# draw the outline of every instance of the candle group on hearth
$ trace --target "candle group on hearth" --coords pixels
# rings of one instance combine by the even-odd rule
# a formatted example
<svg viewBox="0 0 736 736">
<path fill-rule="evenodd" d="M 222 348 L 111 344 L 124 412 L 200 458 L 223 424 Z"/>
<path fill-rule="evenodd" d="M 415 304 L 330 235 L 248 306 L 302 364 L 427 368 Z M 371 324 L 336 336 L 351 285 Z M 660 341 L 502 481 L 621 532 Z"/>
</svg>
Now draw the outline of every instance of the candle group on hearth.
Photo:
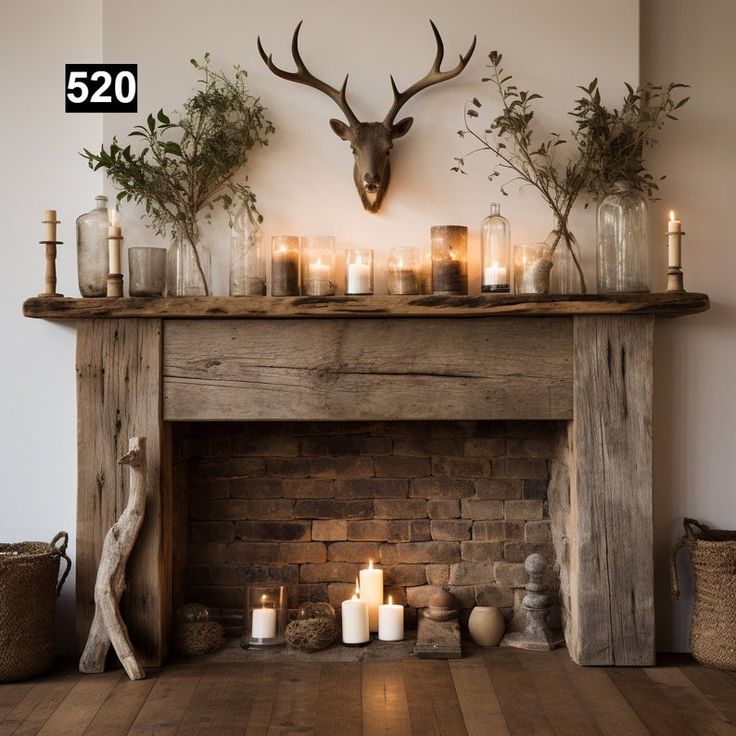
<svg viewBox="0 0 736 736">
<path fill-rule="evenodd" d="M 358 580 L 356 580 L 355 592 L 350 600 L 344 600 L 341 607 L 342 629 L 342 641 L 346 644 L 363 644 L 368 642 L 370 638 L 369 625 L 369 612 L 367 602 L 360 598 L 360 586 Z"/>
<path fill-rule="evenodd" d="M 368 606 L 370 632 L 378 632 L 378 606 L 382 604 L 384 600 L 383 589 L 383 569 L 374 568 L 372 560 L 369 560 L 369 564 L 367 568 L 362 569 L 359 574 L 361 599 L 365 601 Z"/>
</svg>

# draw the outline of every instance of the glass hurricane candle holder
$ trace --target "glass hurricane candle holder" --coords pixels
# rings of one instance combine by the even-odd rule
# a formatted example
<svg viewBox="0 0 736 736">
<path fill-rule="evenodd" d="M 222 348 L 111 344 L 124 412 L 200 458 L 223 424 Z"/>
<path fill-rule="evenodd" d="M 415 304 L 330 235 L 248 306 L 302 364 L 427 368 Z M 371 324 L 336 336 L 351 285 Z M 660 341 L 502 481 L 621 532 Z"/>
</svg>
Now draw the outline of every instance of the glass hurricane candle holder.
<svg viewBox="0 0 736 736">
<path fill-rule="evenodd" d="M 285 629 L 288 622 L 288 608 L 286 586 L 278 583 L 258 583 L 247 586 L 244 613 L 244 633 L 241 643 L 241 647 L 249 649 L 258 649 L 283 645 L 285 641 L 284 636 Z"/>
<path fill-rule="evenodd" d="M 438 295 L 466 295 L 468 290 L 467 275 L 467 242 L 468 230 L 466 226 L 445 225 L 431 227 L 432 271 L 432 293 Z"/>
<path fill-rule="evenodd" d="M 387 279 L 387 290 L 390 295 L 415 295 L 421 293 L 419 270 L 419 259 L 417 250 L 409 247 L 398 247 L 393 249 L 387 263 L 386 275 Z"/>
<path fill-rule="evenodd" d="M 530 244 L 520 244 L 514 246 L 514 294 L 549 293 L 549 275 L 552 262 L 547 255 L 547 250 L 544 243 L 534 243 Z"/>
<path fill-rule="evenodd" d="M 481 292 L 486 293 L 508 293 L 510 289 L 510 225 L 507 219 L 500 215 L 500 206 L 496 203 L 491 203 L 491 214 L 481 222 L 481 263 L 482 269 Z"/>
<path fill-rule="evenodd" d="M 374 262 L 372 249 L 349 249 L 345 251 L 346 265 L 346 280 L 345 295 L 372 295 L 374 290 L 373 282 L 374 278 L 373 268 Z"/>
<path fill-rule="evenodd" d="M 335 238 L 331 236 L 307 236 L 301 238 L 302 290 L 305 295 L 312 296 L 333 296 L 336 292 L 335 259 Z"/>
<path fill-rule="evenodd" d="M 167 249 L 159 247 L 132 247 L 128 249 L 129 271 L 129 295 L 135 297 L 149 297 L 162 296 L 166 286 Z"/>
<path fill-rule="evenodd" d="M 290 235 L 288 236 L 276 236 L 272 238 L 272 251 L 271 296 L 299 296 L 299 237 Z"/>
<path fill-rule="evenodd" d="M 229 291 L 230 296 L 264 296 L 266 292 L 266 260 L 264 256 L 262 232 L 251 210 L 247 205 L 243 205 L 235 215 L 231 229 Z"/>
</svg>

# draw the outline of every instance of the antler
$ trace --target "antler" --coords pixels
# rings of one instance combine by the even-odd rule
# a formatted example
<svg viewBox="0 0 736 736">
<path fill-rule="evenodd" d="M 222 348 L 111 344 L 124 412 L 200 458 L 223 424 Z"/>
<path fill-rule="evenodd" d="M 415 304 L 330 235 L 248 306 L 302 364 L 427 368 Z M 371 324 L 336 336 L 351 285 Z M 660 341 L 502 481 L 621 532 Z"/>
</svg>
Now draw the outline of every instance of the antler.
<svg viewBox="0 0 736 736">
<path fill-rule="evenodd" d="M 306 67 L 298 49 L 298 42 L 299 34 L 303 21 L 300 21 L 295 29 L 292 40 L 292 55 L 297 68 L 297 72 L 289 72 L 278 67 L 274 64 L 271 53 L 267 55 L 261 43 L 260 36 L 257 40 L 258 49 L 262 58 L 272 73 L 284 79 L 312 87 L 324 93 L 336 103 L 345 115 L 350 126 L 356 126 L 360 122 L 350 107 L 346 99 L 346 89 L 348 81 L 348 74 L 339 90 L 316 78 Z"/>
<path fill-rule="evenodd" d="M 391 81 L 394 97 L 394 102 L 383 123 L 391 127 L 401 107 L 413 96 L 427 87 L 449 80 L 459 75 L 467 65 L 475 49 L 477 39 L 475 35 L 469 49 L 465 55 L 461 55 L 459 63 L 452 69 L 444 72 L 439 71 L 444 55 L 444 45 L 439 32 L 433 21 L 429 20 L 437 43 L 437 51 L 435 59 L 429 72 L 421 79 L 402 92 L 399 92 L 392 74 Z"/>
</svg>

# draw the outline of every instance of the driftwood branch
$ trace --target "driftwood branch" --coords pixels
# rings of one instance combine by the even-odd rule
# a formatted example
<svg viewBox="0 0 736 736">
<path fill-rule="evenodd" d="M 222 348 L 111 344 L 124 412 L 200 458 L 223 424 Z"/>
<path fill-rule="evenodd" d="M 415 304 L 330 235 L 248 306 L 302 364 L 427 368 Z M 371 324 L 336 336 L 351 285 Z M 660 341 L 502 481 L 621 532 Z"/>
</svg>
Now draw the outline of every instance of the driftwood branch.
<svg viewBox="0 0 736 736">
<path fill-rule="evenodd" d="M 109 530 L 104 541 L 94 590 L 95 612 L 87 642 L 79 664 L 79 670 L 83 673 L 99 673 L 104 671 L 107 653 L 111 644 L 128 676 L 135 680 L 145 678 L 145 673 L 136 656 L 130 641 L 127 629 L 119 611 L 119 602 L 125 587 L 125 568 L 144 518 L 146 498 L 146 471 L 145 438 L 132 437 L 129 443 L 129 452 L 119 460 L 120 464 L 128 465 L 130 470 L 130 488 L 127 506 L 116 523 Z"/>
</svg>

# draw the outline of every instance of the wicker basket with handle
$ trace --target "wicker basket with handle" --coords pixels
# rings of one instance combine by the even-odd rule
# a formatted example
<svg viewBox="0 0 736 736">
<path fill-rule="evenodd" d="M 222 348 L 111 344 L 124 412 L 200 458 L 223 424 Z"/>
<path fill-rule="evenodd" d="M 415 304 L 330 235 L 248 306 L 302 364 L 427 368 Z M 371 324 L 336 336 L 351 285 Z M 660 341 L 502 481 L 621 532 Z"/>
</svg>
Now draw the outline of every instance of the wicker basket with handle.
<svg viewBox="0 0 736 736">
<path fill-rule="evenodd" d="M 679 598 L 680 594 L 675 559 L 677 553 L 684 545 L 688 548 L 693 568 L 695 587 L 694 603 L 690 635 L 690 644 L 693 656 L 701 664 L 721 670 L 736 670 L 736 531 L 714 530 L 694 519 L 684 518 L 685 536 L 674 546 L 671 569 L 673 598 Z"/>
<path fill-rule="evenodd" d="M 68 536 L 67 532 L 59 532 L 50 543 L 40 542 L 24 542 L 12 544 L 0 544 L 0 683 L 27 679 L 40 675 L 50 667 L 55 656 L 54 621 L 55 603 L 71 567 L 71 561 L 67 555 Z M 66 567 L 60 580 L 58 580 L 61 557 L 66 561 Z"/>
</svg>

